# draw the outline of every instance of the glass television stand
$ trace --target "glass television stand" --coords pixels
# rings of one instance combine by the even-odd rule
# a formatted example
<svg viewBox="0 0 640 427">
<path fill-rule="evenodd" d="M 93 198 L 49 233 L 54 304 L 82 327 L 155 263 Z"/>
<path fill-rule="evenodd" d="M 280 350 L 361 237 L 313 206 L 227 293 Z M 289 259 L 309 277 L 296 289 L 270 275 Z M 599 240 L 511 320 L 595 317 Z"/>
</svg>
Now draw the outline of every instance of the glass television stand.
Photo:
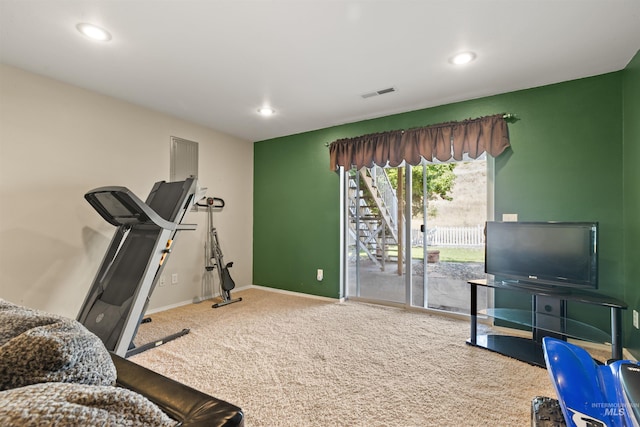
<svg viewBox="0 0 640 427">
<path fill-rule="evenodd" d="M 469 281 L 471 302 L 470 310 L 471 334 L 467 344 L 497 352 L 540 367 L 546 367 L 542 346 L 542 337 L 551 336 L 565 340 L 570 338 L 579 340 L 611 344 L 611 359 L 622 359 L 622 350 L 621 311 L 628 306 L 622 301 L 594 292 L 571 288 L 556 288 L 522 284 L 512 284 L 507 282 L 482 279 Z M 532 299 L 532 310 L 501 308 L 492 308 L 477 312 L 477 290 L 479 286 L 521 292 L 530 294 Z M 610 332 L 606 332 L 584 322 L 566 318 L 566 301 L 570 301 L 610 308 L 611 315 Z M 479 336 L 477 328 L 478 315 L 484 315 L 530 328 L 532 332 L 531 338 L 517 336 L 485 334 Z"/>
</svg>

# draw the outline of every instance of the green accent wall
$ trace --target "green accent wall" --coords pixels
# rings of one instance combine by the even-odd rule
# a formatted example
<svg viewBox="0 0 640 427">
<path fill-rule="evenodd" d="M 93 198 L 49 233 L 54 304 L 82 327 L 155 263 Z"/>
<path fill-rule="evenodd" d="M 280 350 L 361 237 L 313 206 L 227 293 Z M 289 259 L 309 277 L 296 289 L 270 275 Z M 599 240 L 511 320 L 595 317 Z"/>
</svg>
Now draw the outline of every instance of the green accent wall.
<svg viewBox="0 0 640 427">
<path fill-rule="evenodd" d="M 328 297 L 337 297 L 339 293 L 339 176 L 328 169 L 328 150 L 324 145 L 323 132 L 303 134 L 256 143 L 254 147 L 254 264 L 253 272 L 254 284 Z M 320 283 L 316 279 L 316 269 L 324 269 L 324 280 Z"/>
<path fill-rule="evenodd" d="M 495 211 L 497 220 L 504 213 L 517 213 L 520 221 L 599 221 L 599 288 L 602 293 L 624 300 L 623 278 L 622 177 L 622 130 L 621 123 L 622 111 L 621 72 L 601 76 L 562 83 L 504 95 L 513 99 L 515 111 L 522 120 L 509 127 L 512 146 L 511 152 L 496 159 Z M 609 331 L 610 313 L 608 308 L 569 303 L 567 309 L 569 317 L 579 321 L 585 321 L 605 331 Z M 529 298 L 513 292 L 496 292 L 496 307 L 530 306 Z"/>
<path fill-rule="evenodd" d="M 625 300 L 630 307 L 623 323 L 630 333 L 626 334 L 625 347 L 629 349 L 637 359 L 640 359 L 640 330 L 632 328 L 632 310 L 634 309 L 640 312 L 640 50 L 623 72 L 623 157 L 623 173 L 624 187 L 623 196 L 624 200 L 623 209 L 625 268 L 624 280 L 625 284 Z"/>
<path fill-rule="evenodd" d="M 640 277 L 636 265 L 634 271 L 625 270 L 625 259 L 631 264 L 630 248 L 636 243 L 624 240 L 629 223 L 638 219 L 638 121 L 623 128 L 623 113 L 639 112 L 638 97 L 630 101 L 622 92 L 638 91 L 638 58 L 628 68 L 619 72 L 405 113 L 254 143 L 254 284 L 329 297 L 340 297 L 339 280 L 339 176 L 329 169 L 329 154 L 326 144 L 341 138 L 388 130 L 409 128 L 506 112 L 516 114 L 520 120 L 508 126 L 512 147 L 496 159 L 495 204 L 496 219 L 504 213 L 517 213 L 521 221 L 598 221 L 600 225 L 600 291 L 637 306 L 640 295 L 638 283 L 629 281 L 634 277 Z M 570 305 L 568 309 L 572 318 L 589 321 L 604 330 L 609 328 L 609 311 Z M 496 306 L 528 305 L 528 298 L 504 293 L 496 296 Z M 630 317 L 624 314 L 625 345 L 632 341 L 637 349 L 637 338 L 631 338 Z M 317 282 L 315 277 L 317 268 L 324 268 L 324 281 Z M 639 265 L 637 248 L 633 248 L 635 263 Z M 623 154 L 635 156 L 636 162 L 628 158 L 623 162 Z M 625 185 L 627 180 L 635 180 L 634 185 Z"/>
</svg>

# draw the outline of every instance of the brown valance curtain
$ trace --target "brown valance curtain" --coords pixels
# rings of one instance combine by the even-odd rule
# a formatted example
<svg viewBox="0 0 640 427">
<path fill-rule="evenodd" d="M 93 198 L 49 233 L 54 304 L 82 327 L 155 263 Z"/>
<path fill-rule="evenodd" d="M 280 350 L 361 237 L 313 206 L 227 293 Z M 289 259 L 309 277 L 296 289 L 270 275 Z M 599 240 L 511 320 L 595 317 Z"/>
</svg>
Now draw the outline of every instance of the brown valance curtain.
<svg viewBox="0 0 640 427">
<path fill-rule="evenodd" d="M 341 165 L 347 169 L 352 168 L 373 167 L 373 165 L 397 167 L 404 161 L 412 165 L 418 165 L 424 157 L 428 162 L 436 159 L 443 162 L 452 159 L 461 160 L 466 152 L 469 157 L 475 159 L 485 152 L 495 157 L 502 153 L 509 145 L 508 129 L 504 114 L 476 118 L 457 122 L 451 122 L 412 129 L 391 131 L 337 140 L 330 144 L 330 168 L 335 171 Z"/>
</svg>

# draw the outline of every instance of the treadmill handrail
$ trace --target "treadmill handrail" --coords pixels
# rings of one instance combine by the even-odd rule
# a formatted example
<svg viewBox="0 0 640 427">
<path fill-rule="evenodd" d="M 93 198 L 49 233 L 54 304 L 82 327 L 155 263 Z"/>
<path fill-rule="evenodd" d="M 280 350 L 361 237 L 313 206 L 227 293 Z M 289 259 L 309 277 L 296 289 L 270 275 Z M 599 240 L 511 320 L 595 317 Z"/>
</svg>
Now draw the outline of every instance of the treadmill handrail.
<svg viewBox="0 0 640 427">
<path fill-rule="evenodd" d="M 84 197 L 105 220 L 115 226 L 138 224 L 148 224 L 150 222 L 161 228 L 169 230 L 175 230 L 179 228 L 179 224 L 168 221 L 163 218 L 156 212 L 126 187 L 116 186 L 107 186 L 94 189 L 86 193 Z M 117 206 L 126 208 L 130 215 L 119 215 L 111 211 L 100 199 L 100 195 L 107 195 L 107 198 L 117 201 Z M 123 218 L 131 219 L 125 221 Z"/>
</svg>

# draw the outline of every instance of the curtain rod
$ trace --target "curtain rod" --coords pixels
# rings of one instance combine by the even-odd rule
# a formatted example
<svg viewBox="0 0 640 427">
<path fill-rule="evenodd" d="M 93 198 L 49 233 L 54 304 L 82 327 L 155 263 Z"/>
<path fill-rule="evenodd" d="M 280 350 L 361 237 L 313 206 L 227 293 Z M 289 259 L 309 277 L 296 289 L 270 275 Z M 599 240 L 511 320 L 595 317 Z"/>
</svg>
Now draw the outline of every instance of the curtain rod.
<svg viewBox="0 0 640 427">
<path fill-rule="evenodd" d="M 506 122 L 511 123 L 515 123 L 516 121 L 521 120 L 513 113 L 503 113 L 503 118 Z M 327 142 L 325 143 L 325 147 L 328 147 L 332 144 Z M 404 130 L 401 131 L 404 132 Z"/>
</svg>

